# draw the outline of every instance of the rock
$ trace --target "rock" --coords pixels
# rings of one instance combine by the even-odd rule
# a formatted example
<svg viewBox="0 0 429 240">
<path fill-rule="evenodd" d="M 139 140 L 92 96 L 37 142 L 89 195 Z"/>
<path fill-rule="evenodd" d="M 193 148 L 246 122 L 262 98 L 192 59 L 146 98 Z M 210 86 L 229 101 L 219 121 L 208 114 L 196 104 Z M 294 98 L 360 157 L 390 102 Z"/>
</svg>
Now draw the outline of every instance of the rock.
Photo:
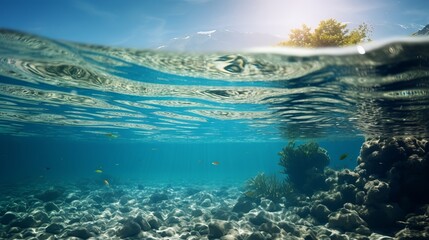
<svg viewBox="0 0 429 240">
<path fill-rule="evenodd" d="M 81 238 L 83 239 L 87 239 L 95 236 L 94 235 L 94 234 L 89 231 L 85 228 L 80 228 L 78 229 L 77 229 L 69 231 L 67 235 L 73 237 Z"/>
<path fill-rule="evenodd" d="M 175 229 L 169 228 L 166 229 L 160 232 L 160 235 L 165 238 L 166 237 L 172 237 L 177 233 L 173 230 Z"/>
<path fill-rule="evenodd" d="M 167 218 L 166 222 L 170 225 L 173 224 L 179 224 L 181 222 L 179 218 L 175 216 L 169 216 L 171 217 Z"/>
<path fill-rule="evenodd" d="M 197 231 L 200 235 L 205 236 L 203 235 L 208 235 L 209 233 L 209 227 L 207 225 L 199 223 L 196 223 L 194 227 L 194 231 Z"/>
<path fill-rule="evenodd" d="M 387 203 L 389 196 L 390 189 L 388 184 L 385 182 L 378 180 L 373 180 L 367 182 L 364 187 L 367 193 L 364 199 L 364 203 L 367 205 L 373 205 Z"/>
<path fill-rule="evenodd" d="M 35 195 L 36 198 L 44 202 L 53 201 L 57 199 L 62 196 L 63 192 L 62 190 L 58 189 L 50 189 L 40 193 L 42 194 Z"/>
<path fill-rule="evenodd" d="M 236 240 L 238 239 L 237 236 L 236 236 L 233 234 L 228 234 L 223 236 L 219 239 L 222 240 Z"/>
<path fill-rule="evenodd" d="M 273 212 L 277 211 L 277 207 L 275 203 L 272 201 L 268 199 L 265 199 L 261 201 L 260 206 L 266 211 Z"/>
<path fill-rule="evenodd" d="M 211 239 L 219 238 L 225 235 L 226 233 L 225 227 L 223 223 L 219 221 L 214 221 L 216 222 L 209 223 L 208 226 L 208 238 Z"/>
<path fill-rule="evenodd" d="M 382 204 L 378 204 L 380 205 L 367 206 L 359 210 L 360 216 L 368 223 L 369 227 L 373 228 L 380 229 L 391 227 L 395 225 L 397 221 L 402 220 L 404 214 L 402 210 L 400 209 L 398 205 Z M 380 219 L 384 219 L 381 222 Z"/>
<path fill-rule="evenodd" d="M 334 232 L 329 236 L 330 240 L 349 240 L 349 237 L 347 235 L 341 234 L 339 234 Z"/>
<path fill-rule="evenodd" d="M 45 232 L 53 234 L 58 234 L 62 232 L 64 228 L 63 225 L 56 223 L 52 223 L 54 224 L 51 224 L 47 227 L 45 228 Z"/>
<path fill-rule="evenodd" d="M 134 219 L 134 222 L 138 223 L 142 231 L 147 231 L 151 230 L 151 226 L 146 219 L 145 219 L 140 215 L 138 216 Z M 159 229 L 159 226 L 158 227 Z"/>
<path fill-rule="evenodd" d="M 338 173 L 338 183 L 341 184 L 352 184 L 356 183 L 357 179 L 359 178 L 359 174 L 358 174 L 355 172 L 351 171 L 348 169 L 344 169 Z"/>
<path fill-rule="evenodd" d="M 329 215 L 329 220 L 328 225 L 329 227 L 339 229 L 344 231 L 348 231 L 352 232 L 356 230 L 356 228 L 363 226 L 367 226 L 367 223 L 361 218 L 360 217 L 356 211 L 343 208 L 340 209 L 340 210 Z"/>
<path fill-rule="evenodd" d="M 131 220 L 129 220 L 125 222 L 122 227 L 118 230 L 117 235 L 122 238 L 125 238 L 134 236 L 140 233 L 141 230 L 140 225 L 135 222 Z"/>
<path fill-rule="evenodd" d="M 396 233 L 395 238 L 395 239 L 402 240 L 425 240 L 429 239 L 429 234 L 426 232 L 425 231 L 413 230 L 406 228 Z"/>
<path fill-rule="evenodd" d="M 365 192 L 363 191 L 358 191 L 355 196 L 356 205 L 357 204 L 361 205 L 364 204 L 365 198 Z"/>
<path fill-rule="evenodd" d="M 200 209 L 195 209 L 191 211 L 191 216 L 195 217 L 199 217 L 203 215 L 203 211 Z"/>
<path fill-rule="evenodd" d="M 264 240 L 266 239 L 264 235 L 260 232 L 254 232 L 246 239 L 249 240 Z"/>
<path fill-rule="evenodd" d="M 302 218 L 303 218 L 307 217 L 310 213 L 310 207 L 308 206 L 302 206 L 304 207 L 299 207 L 294 210 L 296 210 L 296 214 Z"/>
<path fill-rule="evenodd" d="M 318 240 L 317 236 L 313 231 L 309 231 L 309 232 L 304 235 L 303 234 L 303 239 L 306 240 Z"/>
<path fill-rule="evenodd" d="M 296 225 L 290 222 L 287 222 L 283 221 L 278 223 L 278 226 L 285 231 L 285 232 L 290 233 L 295 236 L 299 237 L 301 234 L 299 230 L 296 226 Z"/>
<path fill-rule="evenodd" d="M 320 200 L 319 202 L 327 207 L 332 211 L 334 211 L 340 208 L 344 203 L 343 199 L 342 201 L 342 196 L 340 192 L 334 191 L 336 192 L 323 192 L 321 193 L 319 198 Z"/>
<path fill-rule="evenodd" d="M 238 213 L 248 213 L 248 212 L 256 207 L 257 207 L 257 205 L 253 200 L 253 199 L 246 197 L 240 197 L 237 202 L 233 207 L 232 211 Z"/>
<path fill-rule="evenodd" d="M 150 217 L 147 221 L 149 224 L 151 228 L 151 229 L 155 229 L 155 230 L 159 229 L 160 225 L 161 226 L 160 222 L 158 218 L 154 216 Z"/>
<path fill-rule="evenodd" d="M 34 213 L 33 216 L 35 220 L 43 224 L 44 223 L 48 223 L 50 220 L 49 215 L 42 211 L 38 211 Z"/>
<path fill-rule="evenodd" d="M 161 202 L 169 199 L 168 195 L 164 193 L 155 193 L 153 194 L 152 194 L 149 200 L 149 203 L 159 203 Z"/>
<path fill-rule="evenodd" d="M 231 220 L 236 218 L 236 213 L 232 212 L 225 208 L 221 207 L 222 208 L 213 208 L 211 212 L 214 219 L 225 220 Z"/>
<path fill-rule="evenodd" d="M 44 208 L 46 212 L 57 211 L 59 211 L 60 210 L 57 205 L 51 202 L 49 202 L 45 204 Z"/>
<path fill-rule="evenodd" d="M 280 229 L 277 225 L 272 222 L 267 222 L 269 223 L 263 223 L 259 228 L 260 231 L 263 231 L 271 234 L 275 234 L 280 233 Z"/>
<path fill-rule="evenodd" d="M 325 205 L 321 204 L 316 204 L 318 205 L 314 205 L 311 209 L 311 215 L 319 222 L 323 224 L 327 222 L 328 220 L 328 216 L 331 212 Z"/>
<path fill-rule="evenodd" d="M 338 190 L 341 194 L 342 198 L 342 202 L 349 203 L 355 203 L 356 201 L 356 197 L 357 189 L 354 185 L 350 184 L 345 184 L 338 186 Z"/>
<path fill-rule="evenodd" d="M 38 224 L 37 223 L 33 217 L 34 216 L 28 216 L 22 219 L 19 219 L 11 223 L 11 227 L 27 228 L 34 227 Z"/>
<path fill-rule="evenodd" d="M 255 217 L 251 217 L 250 216 L 249 221 L 252 223 L 258 226 L 264 223 L 266 223 L 270 222 L 270 220 L 267 215 L 264 211 L 259 212 Z"/>
<path fill-rule="evenodd" d="M 0 223 L 4 225 L 8 225 L 10 223 L 14 220 L 17 219 L 17 215 L 12 212 L 7 212 L 1 217 L 0 222 Z"/>
<path fill-rule="evenodd" d="M 212 202 L 211 201 L 210 199 L 204 199 L 201 203 L 200 205 L 203 207 L 210 207 Z"/>
</svg>

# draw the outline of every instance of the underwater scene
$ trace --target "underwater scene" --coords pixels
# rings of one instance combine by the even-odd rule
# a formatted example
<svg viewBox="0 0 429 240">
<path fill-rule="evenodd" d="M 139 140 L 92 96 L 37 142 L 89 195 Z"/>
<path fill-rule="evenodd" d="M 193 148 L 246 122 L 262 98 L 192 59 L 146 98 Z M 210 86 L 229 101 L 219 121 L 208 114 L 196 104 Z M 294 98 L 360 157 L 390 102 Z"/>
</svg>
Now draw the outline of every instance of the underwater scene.
<svg viewBox="0 0 429 240">
<path fill-rule="evenodd" d="M 303 34 L 307 26 L 292 30 L 288 41 L 276 45 L 254 44 L 247 49 L 222 45 L 209 48 L 201 37 L 212 39 L 232 32 L 218 30 L 198 32 L 196 42 L 186 42 L 194 36 L 175 39 L 155 48 L 142 48 L 80 42 L 7 28 L 0 29 L 0 239 L 54 240 L 59 239 L 205 239 L 240 240 L 296 239 L 315 240 L 321 239 L 348 240 L 429 239 L 429 25 L 421 27 L 414 35 L 374 40 L 367 39 L 368 26 L 364 24 L 351 31 L 345 31 L 346 24 L 329 19 L 321 22 L 308 43 Z M 342 42 L 337 44 L 329 37 L 315 39 L 318 31 L 337 25 L 343 30 Z M 200 4 L 211 1 L 194 1 Z"/>
</svg>

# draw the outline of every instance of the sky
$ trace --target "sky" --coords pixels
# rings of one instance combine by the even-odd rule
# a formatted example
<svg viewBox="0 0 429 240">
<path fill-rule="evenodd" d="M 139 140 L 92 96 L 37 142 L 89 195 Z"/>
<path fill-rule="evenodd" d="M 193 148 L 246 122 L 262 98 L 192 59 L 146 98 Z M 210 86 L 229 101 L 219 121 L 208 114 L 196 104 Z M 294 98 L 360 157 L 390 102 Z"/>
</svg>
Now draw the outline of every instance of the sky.
<svg viewBox="0 0 429 240">
<path fill-rule="evenodd" d="M 145 48 L 159 45 L 175 37 L 183 37 L 200 31 L 225 30 L 244 32 L 264 33 L 281 37 L 286 39 L 290 30 L 299 27 L 304 23 L 314 28 L 323 19 L 334 18 L 341 22 L 348 23 L 351 28 L 355 27 L 363 22 L 369 24 L 373 29 L 372 36 L 374 40 L 392 37 L 408 35 L 417 31 L 429 23 L 429 0 L 406 0 L 402 1 L 390 0 L 85 0 L 0 0 L 0 28 L 12 29 L 57 39 L 86 43 L 128 47 Z"/>
</svg>

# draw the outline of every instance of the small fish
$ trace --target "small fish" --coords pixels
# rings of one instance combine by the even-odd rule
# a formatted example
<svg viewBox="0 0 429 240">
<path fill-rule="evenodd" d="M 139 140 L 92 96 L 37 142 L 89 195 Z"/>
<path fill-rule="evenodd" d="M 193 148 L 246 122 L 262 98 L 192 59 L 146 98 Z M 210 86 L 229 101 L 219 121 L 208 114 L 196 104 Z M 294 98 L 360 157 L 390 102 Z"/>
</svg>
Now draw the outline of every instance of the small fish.
<svg viewBox="0 0 429 240">
<path fill-rule="evenodd" d="M 340 154 L 339 160 L 343 160 L 347 158 L 349 156 L 347 155 L 349 154 L 345 153 L 341 155 Z"/>
<path fill-rule="evenodd" d="M 103 179 L 105 180 L 103 181 L 106 186 L 110 186 L 109 181 L 107 179 Z"/>
<path fill-rule="evenodd" d="M 255 197 L 255 193 L 251 191 L 247 191 L 246 193 L 245 191 L 245 196 L 246 196 L 250 198 L 251 198 Z"/>
<path fill-rule="evenodd" d="M 118 135 L 111 133 L 106 133 L 105 136 L 109 138 L 113 139 L 118 137 Z"/>
<path fill-rule="evenodd" d="M 102 173 L 104 172 L 100 169 L 96 169 L 95 172 L 96 173 Z"/>
<path fill-rule="evenodd" d="M 212 162 L 211 164 L 216 166 L 220 164 L 220 162 L 216 161 Z"/>
<path fill-rule="evenodd" d="M 51 168 L 49 167 L 45 167 L 45 168 L 48 172 Z"/>
</svg>

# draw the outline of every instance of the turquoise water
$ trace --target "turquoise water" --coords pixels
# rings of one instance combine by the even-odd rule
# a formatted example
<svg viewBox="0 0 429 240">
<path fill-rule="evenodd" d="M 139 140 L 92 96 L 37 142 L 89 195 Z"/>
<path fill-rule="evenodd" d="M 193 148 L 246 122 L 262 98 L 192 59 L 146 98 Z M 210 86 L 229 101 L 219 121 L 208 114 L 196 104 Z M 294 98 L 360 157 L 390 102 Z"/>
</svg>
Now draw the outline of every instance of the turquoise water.
<svg viewBox="0 0 429 240">
<path fill-rule="evenodd" d="M 422 38 L 397 39 L 338 49 L 297 50 L 276 48 L 254 49 L 244 52 L 180 53 L 98 46 L 54 40 L 7 30 L 0 30 L 0 89 L 1 181 L 66 181 L 74 179 L 98 179 L 95 169 L 102 169 L 112 182 L 155 182 L 242 183 L 259 172 L 279 172 L 277 152 L 291 140 L 301 141 L 314 140 L 327 149 L 331 157 L 331 166 L 335 168 L 354 167 L 364 137 L 408 136 L 429 137 L 429 40 Z M 337 158 L 345 152 L 350 156 L 344 161 Z"/>
</svg>

